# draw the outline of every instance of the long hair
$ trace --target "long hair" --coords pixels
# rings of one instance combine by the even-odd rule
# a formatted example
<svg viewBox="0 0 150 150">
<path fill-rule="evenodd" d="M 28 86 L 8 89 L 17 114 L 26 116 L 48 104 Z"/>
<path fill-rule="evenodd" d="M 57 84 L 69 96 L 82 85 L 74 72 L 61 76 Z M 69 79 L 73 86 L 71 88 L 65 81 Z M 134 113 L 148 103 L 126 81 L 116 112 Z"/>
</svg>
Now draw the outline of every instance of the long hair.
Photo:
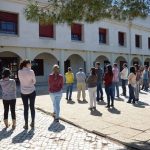
<svg viewBox="0 0 150 150">
<path fill-rule="evenodd" d="M 6 78 L 10 77 L 11 73 L 11 71 L 7 68 L 5 68 L 2 72 L 2 77 L 3 79 Z"/>
<path fill-rule="evenodd" d="M 132 73 L 136 74 L 135 69 L 135 67 L 131 66 L 130 69 L 130 73 Z"/>
<path fill-rule="evenodd" d="M 31 64 L 31 61 L 26 59 L 27 60 L 23 60 L 20 64 L 20 70 L 27 66 L 27 64 Z"/>
<path fill-rule="evenodd" d="M 94 76 L 96 75 L 96 71 L 94 67 L 92 67 L 91 70 L 91 75 L 95 75 Z"/>
<path fill-rule="evenodd" d="M 108 72 L 108 75 L 109 73 L 112 77 L 113 76 L 112 67 L 110 64 L 106 66 L 106 68 Z"/>
</svg>

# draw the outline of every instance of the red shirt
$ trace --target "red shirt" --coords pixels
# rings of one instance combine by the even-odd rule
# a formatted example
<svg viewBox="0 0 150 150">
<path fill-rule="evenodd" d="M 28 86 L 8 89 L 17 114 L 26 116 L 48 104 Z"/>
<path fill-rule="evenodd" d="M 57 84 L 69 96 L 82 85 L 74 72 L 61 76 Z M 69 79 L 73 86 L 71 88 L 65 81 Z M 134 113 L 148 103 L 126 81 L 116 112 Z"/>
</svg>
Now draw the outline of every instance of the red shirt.
<svg viewBox="0 0 150 150">
<path fill-rule="evenodd" d="M 49 82 L 48 80 L 49 84 L 49 92 L 52 93 L 58 92 L 62 90 L 63 86 L 63 76 L 60 74 L 50 74 L 49 77 Z"/>
<path fill-rule="evenodd" d="M 113 75 L 108 74 L 110 73 L 105 73 L 104 78 L 104 82 L 105 86 L 108 86 L 112 84 L 113 76 Z"/>
</svg>

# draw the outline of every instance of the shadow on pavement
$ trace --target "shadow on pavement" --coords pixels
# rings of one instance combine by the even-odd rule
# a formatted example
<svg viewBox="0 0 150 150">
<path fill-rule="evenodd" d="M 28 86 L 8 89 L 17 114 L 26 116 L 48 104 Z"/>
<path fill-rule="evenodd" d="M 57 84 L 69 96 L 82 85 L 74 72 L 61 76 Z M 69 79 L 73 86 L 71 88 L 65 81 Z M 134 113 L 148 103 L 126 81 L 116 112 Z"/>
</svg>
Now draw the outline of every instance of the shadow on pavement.
<svg viewBox="0 0 150 150">
<path fill-rule="evenodd" d="M 149 94 L 148 93 L 140 91 L 139 93 L 145 95 Z"/>
<path fill-rule="evenodd" d="M 137 101 L 139 102 L 137 104 L 133 104 L 133 106 L 140 108 L 145 108 L 145 106 L 149 106 L 150 105 L 146 103 L 141 101 Z"/>
<path fill-rule="evenodd" d="M 65 126 L 58 122 L 52 122 L 52 123 L 48 129 L 48 131 L 55 132 L 60 132 L 64 130 L 65 130 Z"/>
<path fill-rule="evenodd" d="M 101 112 L 96 109 L 92 110 L 94 109 L 91 110 L 91 115 L 96 116 L 102 116 L 102 113 L 99 113 Z"/>
<path fill-rule="evenodd" d="M 103 101 L 98 101 L 97 104 L 100 105 L 106 105 L 107 103 Z"/>
<path fill-rule="evenodd" d="M 75 104 L 75 101 L 69 100 L 68 99 L 67 104 Z"/>
<path fill-rule="evenodd" d="M 16 144 L 14 143 L 22 143 L 26 140 L 31 140 L 33 138 L 34 134 L 34 129 L 32 129 L 28 132 L 27 130 L 24 130 L 20 133 L 14 137 L 13 136 L 12 143 Z"/>
<path fill-rule="evenodd" d="M 115 98 L 116 101 L 124 101 L 124 99 L 120 97 L 119 98 Z"/>
<path fill-rule="evenodd" d="M 4 127 L 0 132 L 0 141 L 3 139 L 10 137 L 13 132 L 13 129 L 7 131 L 6 127 L 5 129 Z"/>
<path fill-rule="evenodd" d="M 113 114 L 121 114 L 121 111 L 114 107 L 112 108 L 108 108 L 108 111 Z"/>
<path fill-rule="evenodd" d="M 81 104 L 87 104 L 88 102 L 89 101 L 83 100 L 84 101 L 78 100 L 78 103 Z"/>
</svg>

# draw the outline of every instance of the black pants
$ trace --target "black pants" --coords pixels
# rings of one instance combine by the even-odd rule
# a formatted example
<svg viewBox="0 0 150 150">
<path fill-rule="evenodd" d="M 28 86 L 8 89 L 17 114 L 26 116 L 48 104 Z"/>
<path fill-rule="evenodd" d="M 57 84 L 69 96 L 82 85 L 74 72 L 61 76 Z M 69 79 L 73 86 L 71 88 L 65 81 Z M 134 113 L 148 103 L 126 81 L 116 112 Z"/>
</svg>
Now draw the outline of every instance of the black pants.
<svg viewBox="0 0 150 150">
<path fill-rule="evenodd" d="M 34 91 L 33 93 L 29 94 L 22 94 L 21 92 L 21 95 L 24 107 L 24 116 L 25 124 L 28 124 L 28 115 L 29 103 L 30 101 L 30 107 L 32 122 L 34 122 L 35 118 L 35 102 L 36 92 Z"/>
<path fill-rule="evenodd" d="M 127 80 L 122 79 L 122 85 L 123 95 L 126 96 L 126 86 Z"/>
<path fill-rule="evenodd" d="M 16 104 L 16 99 L 12 99 L 14 100 L 3 100 L 4 112 L 4 120 L 8 119 L 9 107 L 10 107 L 11 112 L 11 116 L 14 121 L 16 118 L 15 108 Z"/>
</svg>

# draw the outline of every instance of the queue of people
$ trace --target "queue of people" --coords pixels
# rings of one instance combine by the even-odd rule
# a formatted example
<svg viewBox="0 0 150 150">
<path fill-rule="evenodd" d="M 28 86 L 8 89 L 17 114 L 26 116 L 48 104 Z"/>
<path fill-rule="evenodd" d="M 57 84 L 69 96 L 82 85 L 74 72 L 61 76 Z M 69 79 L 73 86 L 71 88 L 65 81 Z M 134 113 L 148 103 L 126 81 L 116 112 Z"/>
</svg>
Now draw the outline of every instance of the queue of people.
<svg viewBox="0 0 150 150">
<path fill-rule="evenodd" d="M 72 95 L 73 87 L 76 78 L 77 84 L 77 100 L 80 101 L 82 92 L 82 97 L 83 101 L 86 101 L 86 87 L 88 88 L 89 98 L 89 105 L 90 103 L 89 110 L 96 110 L 96 103 L 100 101 L 104 101 L 103 92 L 104 92 L 102 87 L 104 86 L 105 91 L 107 99 L 107 104 L 106 108 L 114 107 L 114 102 L 115 98 L 120 98 L 119 87 L 119 82 L 121 78 L 122 92 L 121 96 L 127 96 L 126 86 L 128 82 L 129 96 L 128 103 L 135 103 L 139 101 L 139 96 L 140 90 L 144 90 L 147 92 L 149 87 L 150 77 L 150 71 L 147 65 L 144 69 L 136 64 L 133 66 L 131 66 L 129 71 L 126 63 L 123 64 L 123 71 L 119 72 L 118 66 L 115 62 L 112 67 L 109 63 L 105 68 L 105 72 L 100 66 L 100 63 L 97 61 L 95 67 L 91 67 L 90 74 L 88 78 L 81 67 L 74 77 L 71 67 L 68 68 L 68 72 L 65 74 L 66 92 L 66 101 L 72 101 Z M 27 130 L 28 128 L 28 112 L 30 107 L 31 116 L 31 120 L 30 127 L 34 129 L 35 123 L 35 107 L 36 91 L 35 87 L 36 79 L 34 72 L 31 68 L 31 60 L 24 60 L 20 65 L 20 70 L 18 71 L 18 75 L 20 83 L 21 96 L 24 108 L 24 124 L 23 128 Z M 8 114 L 10 108 L 12 120 L 12 129 L 16 129 L 16 114 L 15 110 L 16 104 L 16 83 L 14 79 L 11 79 L 11 73 L 9 69 L 5 68 L 2 73 L 2 80 L 1 78 L 0 83 L 2 90 L 2 95 L 4 110 L 4 124 L 7 129 L 10 125 L 8 121 Z M 62 98 L 64 79 L 63 75 L 60 74 L 59 65 L 53 65 L 52 72 L 49 76 L 48 81 L 49 94 L 53 104 L 53 116 L 55 122 L 59 122 L 60 108 L 60 102 Z"/>
</svg>

